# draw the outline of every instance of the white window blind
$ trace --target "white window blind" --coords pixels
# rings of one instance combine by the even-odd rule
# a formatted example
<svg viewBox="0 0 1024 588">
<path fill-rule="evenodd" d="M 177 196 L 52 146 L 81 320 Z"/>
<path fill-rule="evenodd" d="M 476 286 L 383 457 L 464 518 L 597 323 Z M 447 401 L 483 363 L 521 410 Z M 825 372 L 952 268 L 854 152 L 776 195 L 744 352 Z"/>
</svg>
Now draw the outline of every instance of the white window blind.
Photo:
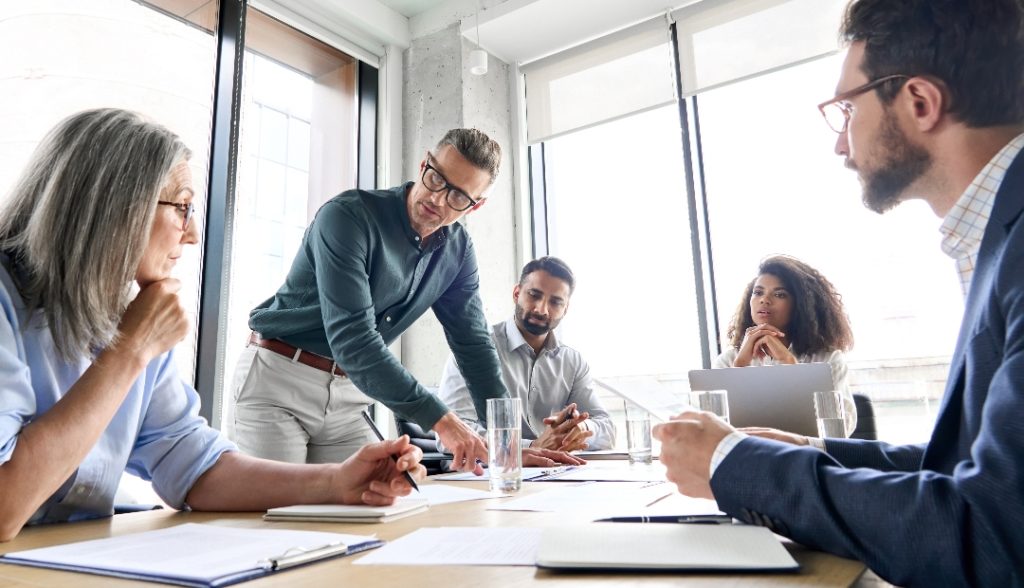
<svg viewBox="0 0 1024 588">
<path fill-rule="evenodd" d="M 531 144 L 547 140 L 560 135 L 668 104 L 675 100 L 675 84 L 667 20 L 660 17 L 522 66 L 526 81 L 527 137 Z"/>
<path fill-rule="evenodd" d="M 672 16 L 676 22 L 681 81 L 684 97 L 723 85 L 812 60 L 835 52 L 839 49 L 838 32 L 846 0 L 705 0 L 673 12 Z"/>
</svg>

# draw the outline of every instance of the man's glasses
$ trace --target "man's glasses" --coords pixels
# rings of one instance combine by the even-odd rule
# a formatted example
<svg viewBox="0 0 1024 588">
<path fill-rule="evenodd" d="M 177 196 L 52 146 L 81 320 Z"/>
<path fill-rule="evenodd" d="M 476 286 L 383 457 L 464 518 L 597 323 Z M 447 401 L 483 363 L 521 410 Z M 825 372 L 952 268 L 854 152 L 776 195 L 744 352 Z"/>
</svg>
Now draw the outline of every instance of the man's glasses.
<svg viewBox="0 0 1024 588">
<path fill-rule="evenodd" d="M 449 207 L 457 211 L 464 211 L 477 204 L 478 201 L 472 198 L 462 190 L 449 184 L 445 177 L 435 168 L 430 163 L 433 158 L 432 154 L 428 151 L 427 158 L 421 178 L 424 186 L 429 190 L 436 193 L 437 192 L 446 191 L 446 202 Z"/>
<path fill-rule="evenodd" d="M 175 208 L 183 214 L 182 231 L 186 231 L 193 216 L 195 211 L 194 205 L 190 202 L 186 203 L 182 203 L 166 201 L 158 201 L 159 205 L 171 206 Z"/>
<path fill-rule="evenodd" d="M 818 109 L 822 114 L 830 128 L 837 133 L 841 134 L 847 131 L 850 118 L 853 112 L 853 106 L 849 103 L 850 99 L 874 89 L 887 82 L 898 79 L 908 79 L 912 76 L 897 74 L 882 77 L 842 93 L 829 100 L 818 105 Z"/>
</svg>

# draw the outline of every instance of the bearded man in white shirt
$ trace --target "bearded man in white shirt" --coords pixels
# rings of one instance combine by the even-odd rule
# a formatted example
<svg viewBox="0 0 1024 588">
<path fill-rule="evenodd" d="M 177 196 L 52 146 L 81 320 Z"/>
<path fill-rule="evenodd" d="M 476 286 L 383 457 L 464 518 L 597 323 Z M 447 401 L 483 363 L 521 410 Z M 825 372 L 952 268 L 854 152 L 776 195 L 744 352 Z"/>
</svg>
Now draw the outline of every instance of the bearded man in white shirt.
<svg viewBox="0 0 1024 588">
<path fill-rule="evenodd" d="M 492 326 L 491 336 L 498 352 L 504 382 L 511 396 L 520 398 L 523 406 L 522 439 L 531 448 L 564 451 L 609 449 L 614 445 L 615 427 L 596 395 L 588 364 L 577 350 L 560 342 L 554 331 L 566 314 L 575 285 L 574 275 L 566 263 L 555 257 L 542 257 L 526 264 L 512 292 L 515 308 L 514 317 Z M 438 392 L 440 399 L 468 424 L 483 435 L 486 423 L 479 422 L 468 390 L 454 357 L 450 356 L 445 366 Z"/>
</svg>

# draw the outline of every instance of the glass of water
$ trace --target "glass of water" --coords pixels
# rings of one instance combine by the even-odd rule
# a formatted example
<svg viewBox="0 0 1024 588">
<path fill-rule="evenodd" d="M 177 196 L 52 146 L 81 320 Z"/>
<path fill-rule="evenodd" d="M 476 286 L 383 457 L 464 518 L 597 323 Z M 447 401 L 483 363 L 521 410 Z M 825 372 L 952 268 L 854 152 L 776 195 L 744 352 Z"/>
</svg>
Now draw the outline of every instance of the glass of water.
<svg viewBox="0 0 1024 588">
<path fill-rule="evenodd" d="M 840 393 L 836 391 L 822 391 L 813 393 L 814 406 L 819 438 L 845 438 L 845 411 Z"/>
<path fill-rule="evenodd" d="M 630 464 L 652 464 L 652 443 L 650 415 L 646 410 L 631 402 L 626 401 L 625 406 L 628 456 Z"/>
<path fill-rule="evenodd" d="M 520 490 L 522 482 L 521 423 L 521 403 L 519 398 L 493 398 L 487 400 L 487 437 L 489 457 L 488 470 L 491 490 L 497 490 L 504 493 L 511 493 Z"/>
</svg>

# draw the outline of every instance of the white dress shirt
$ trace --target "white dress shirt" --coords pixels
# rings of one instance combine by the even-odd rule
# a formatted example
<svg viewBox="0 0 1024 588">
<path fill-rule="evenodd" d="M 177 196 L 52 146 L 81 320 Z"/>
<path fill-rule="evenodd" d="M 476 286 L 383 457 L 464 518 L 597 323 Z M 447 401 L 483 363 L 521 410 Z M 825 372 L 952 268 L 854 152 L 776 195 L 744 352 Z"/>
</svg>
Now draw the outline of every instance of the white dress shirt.
<svg viewBox="0 0 1024 588">
<path fill-rule="evenodd" d="M 492 336 L 500 361 L 504 382 L 511 396 L 520 398 L 523 408 L 522 436 L 526 447 L 545 430 L 544 419 L 575 401 L 579 412 L 586 412 L 590 415 L 584 426 L 595 434 L 589 439 L 588 449 L 611 449 L 615 440 L 615 427 L 608 414 L 599 401 L 595 392 L 589 366 L 578 351 L 559 342 L 554 332 L 550 332 L 539 354 L 526 342 L 516 325 L 514 317 L 492 326 Z M 480 421 L 467 387 L 454 358 L 451 354 L 446 363 L 437 392 L 440 399 L 464 421 L 481 434 L 485 433 L 487 424 Z"/>
</svg>

